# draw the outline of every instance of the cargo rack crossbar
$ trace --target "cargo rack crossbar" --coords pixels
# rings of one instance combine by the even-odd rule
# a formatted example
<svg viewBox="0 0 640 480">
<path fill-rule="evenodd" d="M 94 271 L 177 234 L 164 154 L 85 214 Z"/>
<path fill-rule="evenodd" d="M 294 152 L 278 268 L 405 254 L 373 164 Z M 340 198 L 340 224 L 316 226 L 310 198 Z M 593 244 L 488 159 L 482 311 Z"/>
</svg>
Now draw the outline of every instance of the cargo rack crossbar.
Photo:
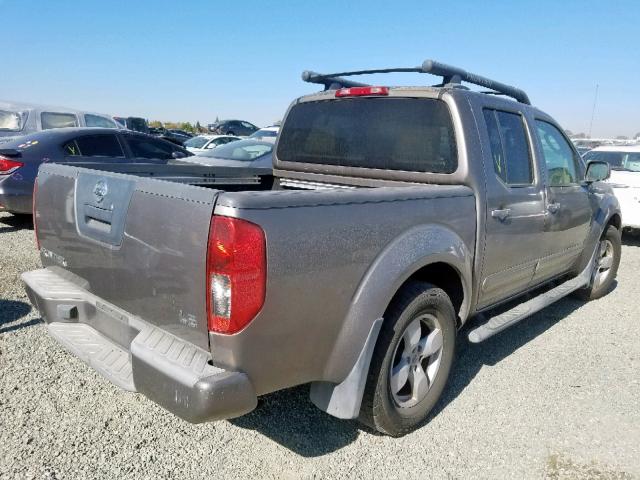
<svg viewBox="0 0 640 480">
<path fill-rule="evenodd" d="M 306 82 L 324 85 L 326 91 L 342 88 L 363 87 L 370 85 L 352 81 L 341 77 L 385 73 L 426 73 L 442 77 L 442 83 L 435 86 L 460 88 L 463 81 L 472 84 L 490 89 L 490 91 L 483 93 L 508 96 L 523 104 L 531 105 L 527 94 L 521 89 L 469 72 L 457 67 L 431 60 L 425 60 L 421 66 L 352 71 L 329 74 L 322 74 L 311 71 L 304 71 L 301 78 Z"/>
</svg>

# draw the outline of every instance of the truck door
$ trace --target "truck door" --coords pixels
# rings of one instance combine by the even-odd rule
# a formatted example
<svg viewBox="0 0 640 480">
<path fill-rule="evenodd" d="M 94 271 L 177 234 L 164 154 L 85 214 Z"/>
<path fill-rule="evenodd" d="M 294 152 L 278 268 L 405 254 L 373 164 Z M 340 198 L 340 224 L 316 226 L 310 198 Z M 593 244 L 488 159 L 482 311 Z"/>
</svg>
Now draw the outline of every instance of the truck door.
<svg viewBox="0 0 640 480">
<path fill-rule="evenodd" d="M 587 188 L 583 181 L 584 174 L 582 162 L 578 154 L 558 127 L 548 121 L 535 119 L 538 146 L 545 174 L 545 241 L 548 251 L 537 266 L 533 281 L 537 283 L 569 271 L 576 262 L 584 247 L 584 242 L 587 237 L 592 215 Z"/>
<path fill-rule="evenodd" d="M 529 286 L 537 265 L 544 252 L 542 245 L 545 219 L 544 186 L 533 165 L 531 137 L 524 114 L 516 109 L 509 111 L 501 109 L 484 108 L 479 122 L 484 151 L 491 155 L 485 155 L 486 199 L 486 234 L 478 307 L 485 307 L 524 290 Z"/>
</svg>

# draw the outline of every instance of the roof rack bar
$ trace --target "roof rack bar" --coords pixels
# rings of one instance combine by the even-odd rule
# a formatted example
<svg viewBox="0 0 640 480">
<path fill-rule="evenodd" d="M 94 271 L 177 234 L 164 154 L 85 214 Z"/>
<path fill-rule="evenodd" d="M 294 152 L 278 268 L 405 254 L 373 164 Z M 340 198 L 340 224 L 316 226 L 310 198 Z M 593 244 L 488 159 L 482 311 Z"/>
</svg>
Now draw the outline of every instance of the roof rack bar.
<svg viewBox="0 0 640 480">
<path fill-rule="evenodd" d="M 531 104 L 527 94 L 522 90 L 452 66 L 431 60 L 425 60 L 420 67 L 406 67 L 352 71 L 329 74 L 322 74 L 311 71 L 303 71 L 302 76 L 302 81 L 324 85 L 325 90 L 354 87 L 368 86 L 370 85 L 356 82 L 342 78 L 344 76 L 352 76 L 369 74 L 406 72 L 419 73 L 427 73 L 443 77 L 442 86 L 460 84 L 462 81 L 495 90 L 494 94 L 501 94 L 509 96 L 522 103 Z"/>
<path fill-rule="evenodd" d="M 326 75 L 311 71 L 304 71 L 302 74 L 302 80 L 306 82 L 324 85 L 325 90 L 329 90 L 341 88 L 358 87 L 369 86 L 363 83 L 355 82 L 340 77 L 338 76 L 344 74 L 334 74 Z"/>
<path fill-rule="evenodd" d="M 527 94 L 522 90 L 482 76 L 468 72 L 462 69 L 431 60 L 425 60 L 422 65 L 422 72 L 429 73 L 451 79 L 457 76 L 463 81 L 495 90 L 497 92 L 511 97 L 522 103 L 530 105 L 531 104 Z"/>
</svg>

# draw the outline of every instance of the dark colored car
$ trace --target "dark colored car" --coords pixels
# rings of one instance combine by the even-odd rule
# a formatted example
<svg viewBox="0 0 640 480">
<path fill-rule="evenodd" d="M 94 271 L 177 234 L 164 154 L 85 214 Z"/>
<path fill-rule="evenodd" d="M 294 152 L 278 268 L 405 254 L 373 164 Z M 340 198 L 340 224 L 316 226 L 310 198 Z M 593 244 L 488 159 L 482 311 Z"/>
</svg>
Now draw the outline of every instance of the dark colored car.
<svg viewBox="0 0 640 480">
<path fill-rule="evenodd" d="M 112 117 L 123 126 L 130 130 L 145 133 L 149 133 L 149 127 L 147 122 L 144 118 L 138 117 Z"/>
<path fill-rule="evenodd" d="M 61 128 L 38 132 L 4 143 L 0 147 L 0 209 L 15 213 L 31 213 L 34 181 L 40 165 L 45 162 L 143 163 L 166 163 L 170 160 L 194 155 L 182 147 L 158 138 L 145 134 L 131 131 L 102 128 Z"/>
<path fill-rule="evenodd" d="M 248 136 L 258 130 L 258 127 L 248 122 L 240 120 L 225 120 L 217 122 L 210 127 L 210 130 L 215 133 L 227 135 Z"/>
<path fill-rule="evenodd" d="M 191 133 L 184 130 L 178 129 L 168 129 L 169 132 L 188 138 L 191 138 L 195 135 Z"/>
<path fill-rule="evenodd" d="M 191 137 L 180 133 L 176 133 L 172 130 L 168 130 L 164 128 L 150 127 L 148 133 L 157 137 L 173 143 L 177 145 L 183 146 L 185 141 L 189 140 Z"/>
</svg>

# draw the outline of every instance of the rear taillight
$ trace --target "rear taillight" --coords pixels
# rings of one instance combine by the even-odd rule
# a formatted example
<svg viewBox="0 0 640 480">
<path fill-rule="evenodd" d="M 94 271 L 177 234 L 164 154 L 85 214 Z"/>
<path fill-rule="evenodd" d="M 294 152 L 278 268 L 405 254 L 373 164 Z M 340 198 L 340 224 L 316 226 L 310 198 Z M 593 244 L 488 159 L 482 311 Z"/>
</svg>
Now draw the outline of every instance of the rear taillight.
<svg viewBox="0 0 640 480">
<path fill-rule="evenodd" d="M 365 96 L 385 96 L 389 94 L 389 87 L 380 87 L 368 86 L 366 87 L 358 87 L 344 88 L 336 90 L 335 97 L 342 97 Z"/>
<path fill-rule="evenodd" d="M 34 232 L 37 249 L 40 250 L 40 244 L 38 236 L 37 222 L 36 207 L 36 202 L 38 187 L 38 182 L 37 177 L 34 183 L 34 187 L 32 197 L 32 219 L 34 228 Z"/>
<path fill-rule="evenodd" d="M 6 157 L 0 156 L 0 175 L 7 175 L 12 173 L 16 170 L 24 165 L 24 163 L 13 160 Z"/>
<path fill-rule="evenodd" d="M 263 306 L 266 287 L 266 244 L 264 232 L 259 226 L 243 220 L 221 216 L 213 216 L 210 228 L 207 257 L 207 304 L 208 326 L 210 331 L 227 334 L 232 334 L 241 330 L 253 320 Z"/>
</svg>

